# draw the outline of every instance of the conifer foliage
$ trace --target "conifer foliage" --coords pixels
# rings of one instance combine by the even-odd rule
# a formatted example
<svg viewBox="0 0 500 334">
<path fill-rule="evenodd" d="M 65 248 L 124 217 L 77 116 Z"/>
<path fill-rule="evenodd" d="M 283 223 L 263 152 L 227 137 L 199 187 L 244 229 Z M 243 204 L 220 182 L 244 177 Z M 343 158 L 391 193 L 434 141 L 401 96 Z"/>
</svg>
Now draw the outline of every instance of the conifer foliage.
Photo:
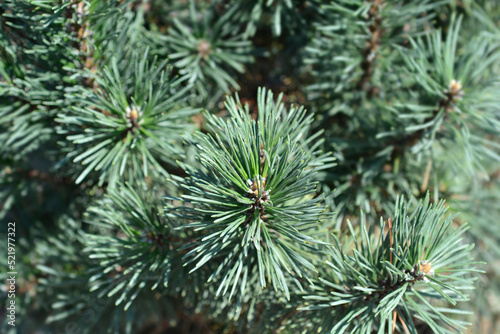
<svg viewBox="0 0 500 334">
<path fill-rule="evenodd" d="M 492 333 L 497 328 L 500 274 L 495 265 L 500 260 L 500 181 L 500 6 L 496 0 L 440 1 L 381 0 L 210 0 L 89 0 L 4 0 L 0 5 L 0 208 L 4 254 L 15 252 L 15 267 L 1 271 L 2 280 L 16 272 L 16 282 L 0 293 L 5 306 L 15 301 L 15 327 L 8 313 L 2 313 L 1 333 L 402 333 Z M 15 223 L 15 247 L 7 243 L 9 232 L 7 222 Z"/>
<path fill-rule="evenodd" d="M 212 276 L 221 282 L 218 291 L 225 293 L 231 286 L 233 294 L 237 285 L 241 285 L 241 294 L 247 291 L 247 281 L 253 282 L 252 276 L 258 275 L 261 289 L 268 284 L 285 292 L 288 299 L 290 294 L 285 275 L 292 274 L 292 278 L 308 277 L 308 271 L 314 272 L 314 266 L 307 258 L 307 243 L 316 242 L 308 232 L 316 227 L 324 217 L 324 208 L 321 197 L 313 197 L 317 185 L 313 178 L 316 167 L 329 158 L 323 156 L 321 161 L 313 161 L 317 154 L 309 151 L 306 131 L 312 121 L 312 115 L 307 115 L 303 108 L 292 107 L 287 111 L 281 101 L 281 95 L 275 103 L 271 92 L 259 90 L 257 98 L 258 120 L 252 120 L 248 108 L 244 108 L 238 98 L 228 98 L 226 105 L 231 119 L 225 120 L 206 114 L 210 134 L 198 134 L 192 143 L 199 148 L 199 159 L 203 169 L 189 171 L 190 178 L 179 180 L 179 187 L 186 193 L 176 200 L 184 202 L 186 206 L 174 208 L 173 217 L 185 218 L 188 222 L 184 227 L 206 232 L 201 235 L 186 256 L 193 256 L 187 263 L 195 263 L 195 269 L 216 258 L 224 259 Z"/>
<path fill-rule="evenodd" d="M 402 331 L 403 324 L 408 332 L 418 332 L 412 319 L 412 314 L 424 320 L 434 332 L 447 332 L 446 324 L 457 331 L 465 328 L 466 322 L 447 316 L 446 313 L 454 313 L 452 309 L 434 306 L 425 299 L 427 297 L 446 300 L 451 305 L 456 305 L 458 301 L 467 300 L 463 292 L 473 287 L 473 281 L 464 273 L 476 271 L 471 265 L 469 252 L 473 245 L 464 244 L 456 246 L 461 240 L 465 228 L 450 229 L 453 216 L 443 219 L 445 210 L 444 201 L 431 206 L 428 196 L 413 212 L 409 213 L 403 198 L 397 202 L 393 221 L 385 222 L 381 221 L 379 237 L 375 237 L 372 226 L 369 230 L 363 218 L 360 227 L 360 241 L 355 236 L 353 248 L 349 250 L 344 247 L 336 237 L 328 258 L 326 269 L 312 289 L 315 293 L 304 296 L 306 306 L 302 310 L 324 310 L 320 323 L 315 313 L 311 313 L 311 323 L 317 328 L 322 328 L 334 333 L 375 331 L 382 333 L 398 330 Z M 349 223 L 350 233 L 357 235 Z M 442 325 L 435 321 L 436 318 L 442 320 Z M 330 312 L 338 312 L 333 318 Z M 331 306 L 339 306 L 334 310 Z"/>
</svg>

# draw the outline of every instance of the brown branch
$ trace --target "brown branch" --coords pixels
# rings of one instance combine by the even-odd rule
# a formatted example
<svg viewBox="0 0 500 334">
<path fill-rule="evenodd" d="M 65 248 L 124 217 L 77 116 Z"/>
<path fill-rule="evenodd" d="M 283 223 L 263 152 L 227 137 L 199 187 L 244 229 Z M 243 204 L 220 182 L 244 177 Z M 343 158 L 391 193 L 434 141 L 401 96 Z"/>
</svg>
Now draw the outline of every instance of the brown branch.
<svg viewBox="0 0 500 334">
<path fill-rule="evenodd" d="M 391 250 L 393 246 L 393 230 L 392 221 L 390 217 L 388 219 L 389 232 L 390 244 L 390 262 L 392 265 L 393 261 L 392 255 L 393 255 Z"/>
<path fill-rule="evenodd" d="M 363 73 L 357 85 L 357 88 L 367 91 L 369 96 L 377 96 L 379 92 L 378 88 L 372 85 L 371 80 L 373 73 L 378 49 L 380 42 L 380 40 L 384 33 L 381 25 L 382 19 L 379 14 L 382 6 L 382 0 L 372 0 L 373 4 L 368 13 L 367 21 L 371 22 L 368 28 L 371 34 L 371 35 L 367 41 L 365 49 L 362 51 L 363 61 L 361 62 L 361 66 Z"/>
<path fill-rule="evenodd" d="M 72 179 L 67 177 L 63 177 L 45 172 L 40 171 L 36 169 L 24 169 L 21 167 L 17 167 L 14 171 L 9 168 L 5 168 L 4 170 L 7 174 L 11 174 L 15 172 L 21 178 L 25 180 L 36 179 L 39 181 L 56 185 L 70 186 L 75 188 L 79 188 L 74 183 Z"/>
<path fill-rule="evenodd" d="M 431 168 L 432 164 L 432 159 L 429 159 L 427 164 L 425 172 L 424 177 L 421 188 L 421 193 L 423 193 L 425 192 L 427 188 L 430 175 Z"/>
</svg>

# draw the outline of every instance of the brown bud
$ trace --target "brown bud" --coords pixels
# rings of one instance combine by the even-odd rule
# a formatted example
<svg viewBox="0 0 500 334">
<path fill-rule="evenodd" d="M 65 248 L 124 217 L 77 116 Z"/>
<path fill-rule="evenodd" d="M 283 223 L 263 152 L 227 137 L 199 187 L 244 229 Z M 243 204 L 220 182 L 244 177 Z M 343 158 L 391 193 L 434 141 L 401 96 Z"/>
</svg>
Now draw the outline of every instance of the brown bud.
<svg viewBox="0 0 500 334">
<path fill-rule="evenodd" d="M 201 55 L 203 59 L 207 59 L 209 55 L 212 51 L 211 49 L 211 45 L 208 41 L 204 40 L 201 40 L 198 45 L 198 51 L 200 55 Z"/>
</svg>

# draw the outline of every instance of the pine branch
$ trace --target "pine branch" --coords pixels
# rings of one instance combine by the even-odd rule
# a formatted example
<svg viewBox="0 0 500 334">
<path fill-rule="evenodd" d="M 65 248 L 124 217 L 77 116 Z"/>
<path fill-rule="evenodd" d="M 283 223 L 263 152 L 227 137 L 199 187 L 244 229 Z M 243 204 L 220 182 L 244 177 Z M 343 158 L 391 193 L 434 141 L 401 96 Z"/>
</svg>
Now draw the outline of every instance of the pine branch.
<svg viewBox="0 0 500 334">
<path fill-rule="evenodd" d="M 189 87 L 179 87 L 182 81 L 170 77 L 168 68 L 165 72 L 166 62 L 156 64 L 156 59 L 149 63 L 147 51 L 140 57 L 135 55 L 134 82 L 122 77 L 116 60 L 112 61 L 112 67 L 104 70 L 104 76 L 96 76 L 96 81 L 100 89 L 96 91 L 82 91 L 75 99 L 76 105 L 72 110 L 61 113 L 56 121 L 60 123 L 57 132 L 67 136 L 67 140 L 75 145 L 64 142 L 69 152 L 66 159 L 82 166 L 74 165 L 77 171 L 76 184 L 80 183 L 94 171 L 100 172 L 98 182 L 100 186 L 106 181 L 111 188 L 122 177 L 131 182 L 142 180 L 149 175 L 156 176 L 169 176 L 164 163 L 175 165 L 175 160 L 184 154 L 179 141 L 179 136 L 192 129 L 187 118 L 198 111 L 182 105 L 186 98 Z"/>
<path fill-rule="evenodd" d="M 314 281 L 313 293 L 304 294 L 305 304 L 300 310 L 310 310 L 304 316 L 304 323 L 310 322 L 314 325 L 310 330 L 320 330 L 331 333 L 376 331 L 382 334 L 392 327 L 416 334 L 417 330 L 412 319 L 417 315 L 436 332 L 443 333 L 462 331 L 466 323 L 459 319 L 445 314 L 464 313 L 445 307 L 446 303 L 453 305 L 469 299 L 463 292 L 473 288 L 473 281 L 467 273 L 478 272 L 470 255 L 473 245 L 462 244 L 462 240 L 465 228 L 452 229 L 452 217 L 446 217 L 444 203 L 430 204 L 428 196 L 415 210 L 409 212 L 403 199 L 398 200 L 391 229 L 383 233 L 385 224 L 381 219 L 380 233 L 372 227 L 368 228 L 362 219 L 361 228 L 358 234 L 350 224 L 350 230 L 354 239 L 354 248 L 345 250 L 336 237 L 336 244 L 331 249 L 330 258 L 325 262 L 327 266 L 318 279 Z M 400 315 L 398 323 L 394 323 L 394 312 Z M 433 304 L 429 303 L 428 298 L 434 299 Z"/>
<path fill-rule="evenodd" d="M 207 262 L 218 262 L 220 265 L 210 278 L 220 283 L 217 294 L 224 294 L 231 288 L 230 297 L 234 294 L 238 285 L 242 295 L 250 283 L 265 288 L 269 282 L 277 290 L 282 290 L 289 299 L 290 293 L 285 275 L 308 278 L 308 271 L 315 270 L 308 258 L 311 247 L 307 244 L 318 242 L 308 235 L 325 216 L 321 204 L 322 198 L 312 198 L 316 187 L 313 177 L 316 167 L 332 162 L 328 156 L 321 156 L 315 161 L 310 159 L 316 155 L 305 155 L 309 142 L 305 137 L 304 129 L 312 122 L 312 116 L 306 116 L 304 109 L 293 107 L 287 112 L 281 102 L 281 95 L 274 104 L 272 93 L 259 90 L 258 99 L 259 121 L 252 121 L 247 109 L 242 106 L 237 98 L 227 100 L 226 106 L 232 118 L 226 121 L 206 114 L 211 135 L 197 134 L 194 144 L 200 149 L 199 158 L 204 169 L 188 171 L 190 177 L 186 179 L 174 179 L 185 193 L 181 198 L 171 198 L 186 205 L 177 207 L 167 206 L 171 216 L 187 220 L 185 227 L 200 232 L 196 242 L 191 245 L 186 264 L 197 263 L 192 271 L 200 269 Z"/>
<path fill-rule="evenodd" d="M 494 92 L 497 88 L 496 80 L 489 75 L 488 64 L 494 64 L 500 57 L 498 44 L 488 38 L 480 37 L 471 41 L 468 48 L 463 53 L 458 53 L 458 36 L 461 19 L 456 22 L 452 21 L 452 26 L 443 44 L 439 31 L 427 39 L 427 45 L 421 40 L 411 42 L 418 55 L 414 57 L 403 55 L 411 71 L 416 77 L 416 83 L 423 92 L 418 102 L 405 102 L 396 104 L 395 108 L 409 110 L 404 114 L 399 112 L 401 120 L 418 120 L 417 124 L 406 124 L 402 142 L 403 146 L 399 151 L 409 149 L 413 153 L 432 149 L 432 145 L 436 142 L 446 148 L 452 145 L 455 149 L 463 150 L 466 156 L 473 157 L 460 162 L 452 160 L 451 167 L 473 175 L 475 169 L 483 170 L 481 163 L 484 159 L 498 160 L 500 156 L 497 151 L 500 147 L 489 138 L 495 137 L 500 127 L 490 106 L 496 99 Z M 429 52 L 433 58 L 429 61 L 428 56 Z M 380 138 L 390 133 L 381 133 Z M 435 105 L 429 105 L 429 101 L 434 101 Z"/>
<path fill-rule="evenodd" d="M 98 205 L 89 209 L 89 222 L 100 229 L 104 228 L 110 231 L 110 236 L 103 233 L 86 235 L 87 242 L 86 249 L 91 259 L 98 259 L 99 265 L 91 270 L 94 274 L 90 279 L 91 291 L 100 290 L 99 296 L 118 297 L 114 305 L 124 304 L 124 310 L 128 309 L 136 297 L 148 286 L 151 291 L 161 285 L 167 288 L 172 270 L 177 270 L 180 265 L 180 259 L 175 251 L 179 244 L 178 237 L 173 236 L 171 231 L 176 226 L 170 221 L 164 221 L 160 216 L 158 211 L 158 204 L 155 205 L 153 197 L 135 192 L 131 187 L 127 186 L 115 191 L 110 191 L 108 197 L 112 202 L 105 205 Z"/>
<path fill-rule="evenodd" d="M 232 73 L 236 72 L 243 73 L 246 64 L 253 60 L 250 54 L 251 42 L 239 35 L 235 35 L 233 31 L 227 27 L 230 18 L 227 14 L 219 17 L 216 16 L 212 7 L 205 8 L 204 15 L 200 18 L 194 2 L 190 0 L 189 15 L 189 24 L 182 22 L 176 18 L 173 19 L 172 26 L 169 31 L 169 35 L 163 38 L 165 50 L 172 61 L 173 66 L 179 69 L 179 74 L 184 77 L 190 83 L 195 85 L 199 93 L 206 97 L 209 93 L 206 86 L 210 83 L 215 83 L 224 93 L 229 93 L 231 88 L 240 89 L 239 85 L 233 78 Z"/>
</svg>

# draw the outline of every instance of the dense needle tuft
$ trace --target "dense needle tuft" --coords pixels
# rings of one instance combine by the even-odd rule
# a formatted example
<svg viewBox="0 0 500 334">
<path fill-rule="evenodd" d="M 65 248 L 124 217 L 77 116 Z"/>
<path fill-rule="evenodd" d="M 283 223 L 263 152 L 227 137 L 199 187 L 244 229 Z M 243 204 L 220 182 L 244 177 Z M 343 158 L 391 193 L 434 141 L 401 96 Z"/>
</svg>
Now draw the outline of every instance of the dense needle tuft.
<svg viewBox="0 0 500 334">
<path fill-rule="evenodd" d="M 199 159 L 203 168 L 196 170 L 188 170 L 189 178 L 174 178 L 186 193 L 175 201 L 183 202 L 184 206 L 168 206 L 167 210 L 171 215 L 188 220 L 184 228 L 192 228 L 199 232 L 197 240 L 187 248 L 187 264 L 195 263 L 194 271 L 208 262 L 218 263 L 210 280 L 219 281 L 218 293 L 224 294 L 230 287 L 232 296 L 237 286 L 243 290 L 247 284 L 256 284 L 264 289 L 269 283 L 289 296 L 288 281 L 308 279 L 307 271 L 314 270 L 314 265 L 305 257 L 315 240 L 311 235 L 325 216 L 321 197 L 315 198 L 316 184 L 314 176 L 316 170 L 331 164 L 332 158 L 312 152 L 308 156 L 304 153 L 311 148 L 307 137 L 307 127 L 312 121 L 312 116 L 307 114 L 303 108 L 292 106 L 288 111 L 281 102 L 282 94 L 275 103 L 272 93 L 259 89 L 257 97 L 258 105 L 258 121 L 252 120 L 247 107 L 243 107 L 238 99 L 228 98 L 226 106 L 231 118 L 225 119 L 207 114 L 209 134 L 198 134 L 194 140 L 199 150 Z"/>
</svg>

